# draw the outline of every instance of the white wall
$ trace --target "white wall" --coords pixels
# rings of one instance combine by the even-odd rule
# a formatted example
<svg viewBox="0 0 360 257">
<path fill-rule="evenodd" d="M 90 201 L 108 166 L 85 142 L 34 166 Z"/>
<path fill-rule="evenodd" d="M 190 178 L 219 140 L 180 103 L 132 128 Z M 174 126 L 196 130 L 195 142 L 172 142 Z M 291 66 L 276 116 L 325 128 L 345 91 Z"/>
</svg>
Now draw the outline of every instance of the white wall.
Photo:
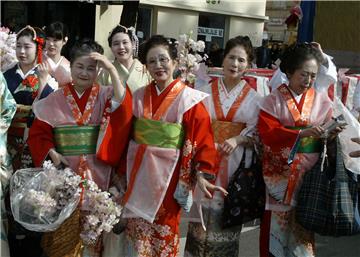
<svg viewBox="0 0 360 257">
<path fill-rule="evenodd" d="M 229 34 L 229 38 L 232 38 L 241 35 L 243 36 L 248 35 L 250 38 L 252 42 L 253 46 L 261 46 L 263 33 L 263 22 L 261 21 L 255 21 L 250 19 L 235 17 L 230 17 L 230 23 L 229 27 L 230 29 Z"/>
<path fill-rule="evenodd" d="M 103 46 L 105 54 L 108 58 L 113 59 L 111 51 L 108 45 L 107 39 L 110 31 L 118 24 L 119 24 L 123 7 L 122 5 L 98 5 L 96 6 L 95 29 L 95 40 Z"/>
<path fill-rule="evenodd" d="M 180 34 L 187 34 L 191 31 L 193 31 L 193 35 L 192 38 L 195 39 L 197 38 L 198 14 L 198 12 L 188 11 L 189 10 L 167 8 L 159 7 L 157 14 L 157 22 L 156 31 L 152 34 L 161 34 L 167 37 L 171 37 L 177 39 Z"/>
</svg>

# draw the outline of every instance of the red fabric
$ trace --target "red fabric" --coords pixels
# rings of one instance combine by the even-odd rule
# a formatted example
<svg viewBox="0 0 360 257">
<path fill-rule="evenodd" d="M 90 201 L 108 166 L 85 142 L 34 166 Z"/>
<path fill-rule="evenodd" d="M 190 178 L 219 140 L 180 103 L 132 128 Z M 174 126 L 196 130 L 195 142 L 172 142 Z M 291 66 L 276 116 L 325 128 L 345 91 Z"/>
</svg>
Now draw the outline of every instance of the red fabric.
<svg viewBox="0 0 360 257">
<path fill-rule="evenodd" d="M 275 151 L 280 151 L 285 145 L 290 147 L 293 146 L 300 131 L 292 130 L 288 129 L 283 126 L 282 125 L 279 120 L 278 120 L 271 115 L 263 111 L 260 111 L 258 123 L 258 128 L 260 136 L 264 144 L 270 146 Z"/>
<path fill-rule="evenodd" d="M 348 97 L 348 91 L 350 79 L 348 77 L 347 79 L 346 77 L 345 82 L 342 83 L 342 95 L 341 100 L 344 105 L 346 105 L 347 95 Z"/>
<path fill-rule="evenodd" d="M 35 167 L 40 167 L 45 159 L 48 153 L 51 148 L 55 148 L 55 144 L 53 135 L 52 126 L 51 126 L 45 122 L 35 119 L 29 131 L 29 136 L 27 141 Z"/>
<path fill-rule="evenodd" d="M 271 211 L 267 210 L 265 210 L 265 211 L 262 218 L 260 226 L 259 245 L 259 249 L 260 257 L 269 257 L 269 243 L 270 237 L 271 217 Z"/>
<path fill-rule="evenodd" d="M 107 128 L 106 133 L 99 148 L 97 152 L 97 158 L 101 160 L 114 167 L 118 167 L 120 169 L 118 171 L 125 173 L 126 171 L 125 165 L 126 161 L 126 151 L 129 140 L 131 128 L 132 128 L 132 96 L 127 86 L 126 90 L 126 94 L 121 105 L 112 113 L 110 115 L 110 121 Z"/>
<path fill-rule="evenodd" d="M 243 78 L 250 86 L 252 88 L 256 91 L 257 91 L 257 79 L 255 77 L 249 76 L 244 76 Z"/>
<path fill-rule="evenodd" d="M 329 97 L 333 102 L 334 98 L 334 86 L 335 88 L 334 84 L 331 84 L 328 89 L 328 95 Z"/>
</svg>

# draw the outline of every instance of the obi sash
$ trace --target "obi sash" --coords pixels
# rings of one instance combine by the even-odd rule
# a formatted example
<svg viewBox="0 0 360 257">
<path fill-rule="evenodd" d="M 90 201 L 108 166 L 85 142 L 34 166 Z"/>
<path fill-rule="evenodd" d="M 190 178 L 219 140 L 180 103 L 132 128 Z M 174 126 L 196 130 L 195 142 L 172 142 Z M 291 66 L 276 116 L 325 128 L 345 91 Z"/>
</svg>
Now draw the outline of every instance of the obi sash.
<svg viewBox="0 0 360 257">
<path fill-rule="evenodd" d="M 300 139 L 298 145 L 297 149 L 297 153 L 317 153 L 321 152 L 322 148 L 321 141 L 319 138 L 309 137 L 305 137 Z M 299 130 L 307 128 L 308 127 L 295 127 L 297 126 L 291 127 L 290 126 L 285 128 L 293 130 Z"/>
<path fill-rule="evenodd" d="M 25 105 L 17 104 L 16 107 L 17 107 L 16 112 L 11 124 L 11 127 L 18 128 L 26 128 L 27 126 L 27 119 L 30 115 L 32 106 L 30 105 Z"/>
<path fill-rule="evenodd" d="M 137 118 L 134 123 L 134 141 L 138 144 L 142 144 L 155 146 L 163 148 L 181 149 L 184 141 L 185 133 L 182 125 L 175 123 L 164 122 L 159 120 L 154 120 L 143 118 Z"/>
<path fill-rule="evenodd" d="M 213 130 L 215 143 L 217 143 L 222 144 L 225 140 L 239 135 L 244 128 L 246 127 L 246 123 L 235 122 L 212 120 L 212 128 Z"/>
<path fill-rule="evenodd" d="M 96 148 L 99 130 L 101 126 L 95 125 L 97 126 L 71 126 L 57 127 L 53 129 L 55 141 L 56 150 L 60 153 L 65 156 L 75 156 L 85 154 L 96 154 Z"/>
</svg>

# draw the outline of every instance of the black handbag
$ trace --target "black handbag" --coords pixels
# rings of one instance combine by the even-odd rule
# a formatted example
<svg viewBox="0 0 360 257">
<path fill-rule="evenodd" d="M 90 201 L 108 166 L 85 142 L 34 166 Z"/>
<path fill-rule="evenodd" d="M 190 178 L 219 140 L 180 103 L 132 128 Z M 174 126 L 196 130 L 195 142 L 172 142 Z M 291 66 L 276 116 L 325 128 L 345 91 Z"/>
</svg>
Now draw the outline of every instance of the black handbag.
<svg viewBox="0 0 360 257">
<path fill-rule="evenodd" d="M 335 142 L 333 162 L 325 162 L 323 171 L 321 171 L 321 164 L 322 160 L 321 156 L 312 169 L 304 174 L 303 182 L 300 188 L 297 200 L 296 215 L 297 221 L 306 229 L 325 236 L 346 236 L 360 233 L 359 198 L 359 187 L 358 176 L 347 170 L 344 164 L 341 150 L 341 146 L 338 140 Z"/>
<path fill-rule="evenodd" d="M 230 180 L 227 188 L 228 194 L 224 201 L 224 207 L 222 219 L 222 227 L 227 228 L 241 225 L 248 222 L 262 217 L 265 207 L 265 186 L 262 173 L 262 167 L 260 161 L 253 158 L 251 167 L 245 169 L 245 162 L 242 161 Z"/>
</svg>

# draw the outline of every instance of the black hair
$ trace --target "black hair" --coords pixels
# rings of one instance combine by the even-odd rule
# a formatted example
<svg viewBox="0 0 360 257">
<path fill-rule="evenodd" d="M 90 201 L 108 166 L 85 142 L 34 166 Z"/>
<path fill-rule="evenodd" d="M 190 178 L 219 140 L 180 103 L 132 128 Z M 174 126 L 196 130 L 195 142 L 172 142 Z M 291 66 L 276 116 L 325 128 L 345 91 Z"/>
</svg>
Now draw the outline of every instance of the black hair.
<svg viewBox="0 0 360 257">
<path fill-rule="evenodd" d="M 36 45 L 37 47 L 40 42 L 35 40 L 34 39 L 35 35 L 33 29 L 35 30 L 36 34 L 36 37 L 43 39 L 43 42 L 41 46 L 43 48 L 45 44 L 45 34 L 43 30 L 37 27 L 32 27 L 33 28 L 32 30 L 31 27 L 26 27 L 25 27 L 17 34 L 16 38 L 17 40 L 21 37 L 25 36 L 29 36 L 31 39 Z"/>
<path fill-rule="evenodd" d="M 254 53 L 252 44 L 250 38 L 247 36 L 238 36 L 236 37 L 231 39 L 227 41 L 224 52 L 224 59 L 226 56 L 234 47 L 241 46 L 243 47 L 247 55 L 247 62 L 250 64 L 254 59 Z"/>
<path fill-rule="evenodd" d="M 59 40 L 64 40 L 67 36 L 68 38 L 68 30 L 66 25 L 61 22 L 57 22 L 59 21 L 52 23 L 48 26 L 45 27 L 45 31 L 46 37 L 52 37 Z"/>
<path fill-rule="evenodd" d="M 80 57 L 83 56 L 87 55 L 93 52 L 97 52 L 101 54 L 105 53 L 104 52 L 104 50 L 102 46 L 92 39 L 85 38 L 77 41 L 76 41 L 70 52 L 70 64 L 72 65 L 75 60 Z"/>
<path fill-rule="evenodd" d="M 162 35 L 154 35 L 144 43 L 141 47 L 141 51 L 139 51 L 139 53 L 140 61 L 144 64 L 146 64 L 146 57 L 149 50 L 157 46 L 165 46 L 165 48 L 167 48 L 169 55 L 172 60 L 176 60 L 177 58 L 177 50 L 174 42 L 170 41 Z"/>
<path fill-rule="evenodd" d="M 128 35 L 131 42 L 133 43 L 134 39 L 133 35 L 131 31 L 131 30 L 125 28 L 122 26 L 118 25 L 113 29 L 108 37 L 108 44 L 110 48 L 112 45 L 112 40 L 114 35 L 118 33 L 123 33 Z"/>
<path fill-rule="evenodd" d="M 288 74 L 293 74 L 296 70 L 301 68 L 304 62 L 308 60 L 315 59 L 319 66 L 323 61 L 324 60 L 320 51 L 309 43 L 297 43 L 288 47 L 284 52 L 281 58 L 280 69 L 283 73 Z"/>
</svg>

